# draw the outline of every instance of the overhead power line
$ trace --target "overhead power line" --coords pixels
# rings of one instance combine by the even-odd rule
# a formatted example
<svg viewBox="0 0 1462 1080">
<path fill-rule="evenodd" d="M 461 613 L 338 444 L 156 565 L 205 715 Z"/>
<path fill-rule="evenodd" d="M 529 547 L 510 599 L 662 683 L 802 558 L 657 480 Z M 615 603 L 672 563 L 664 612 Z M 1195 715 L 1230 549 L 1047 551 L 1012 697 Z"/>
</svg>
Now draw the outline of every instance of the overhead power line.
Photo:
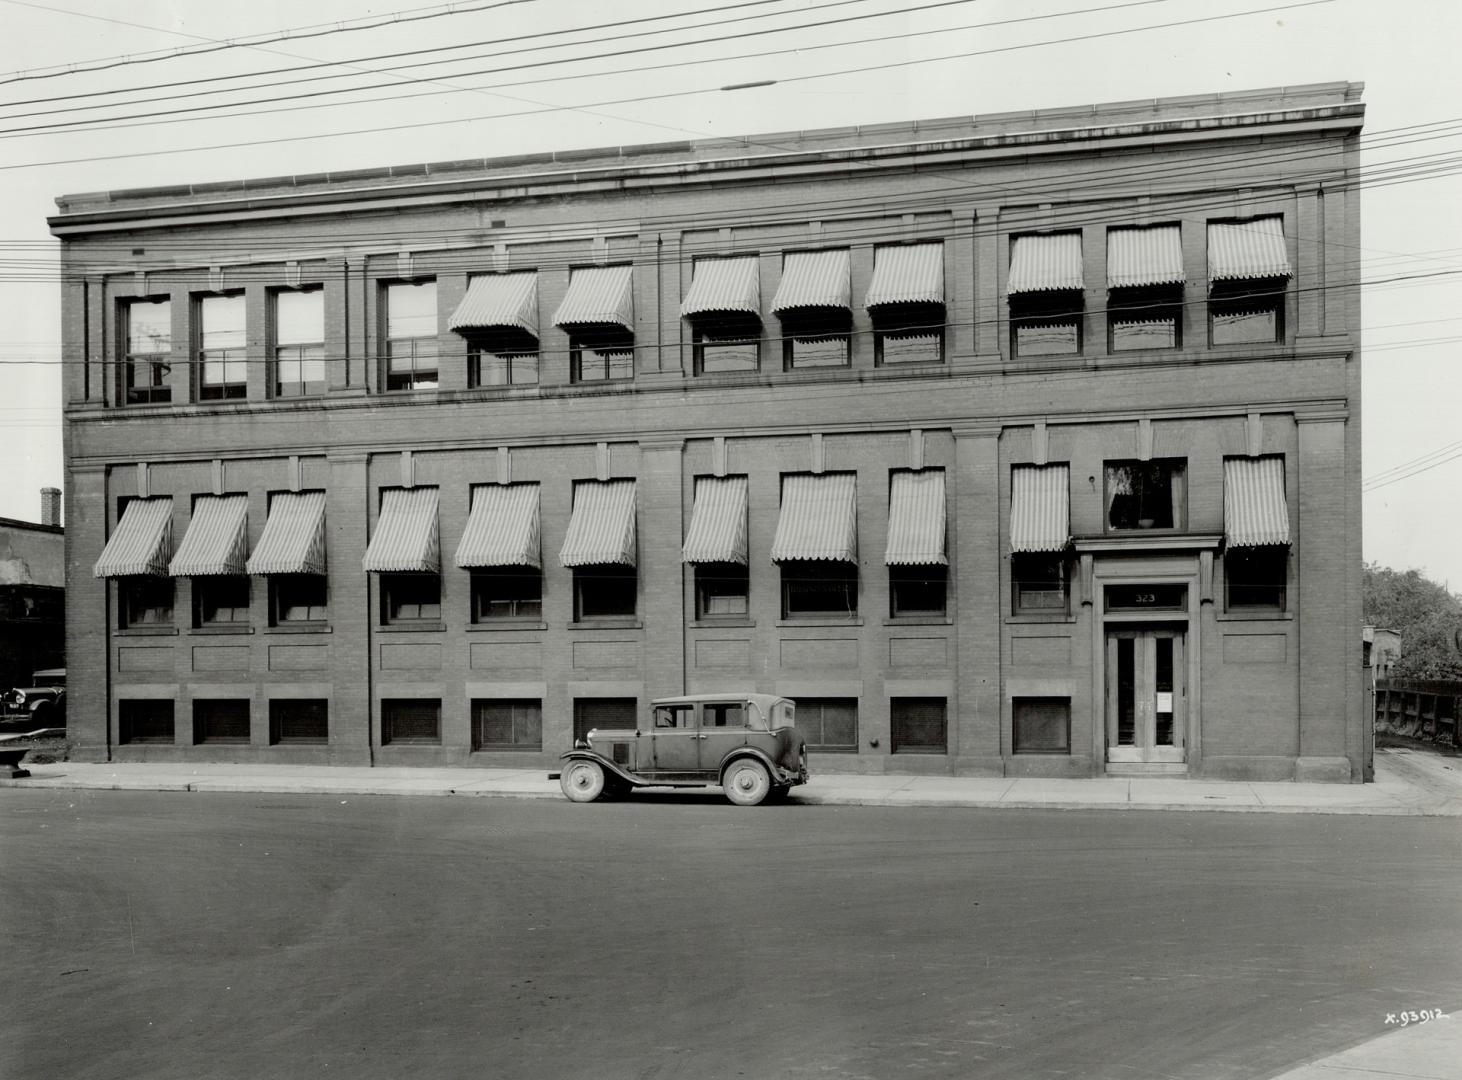
<svg viewBox="0 0 1462 1080">
<path fill-rule="evenodd" d="M 0 171 L 180 154 L 225 149 L 239 149 L 366 134 L 374 134 L 485 121 L 497 121 L 565 111 L 578 111 L 686 97 L 719 91 L 718 86 L 698 89 L 649 94 L 620 99 L 564 106 L 551 106 L 514 112 L 373 127 L 208 145 L 0 165 Z M 1333 3 L 1337 0 L 1299 0 L 1291 3 L 1203 17 L 987 49 L 817 73 L 790 76 L 780 80 L 781 84 L 797 83 L 918 65 L 966 59 L 986 55 L 1115 37 Z"/>
</svg>

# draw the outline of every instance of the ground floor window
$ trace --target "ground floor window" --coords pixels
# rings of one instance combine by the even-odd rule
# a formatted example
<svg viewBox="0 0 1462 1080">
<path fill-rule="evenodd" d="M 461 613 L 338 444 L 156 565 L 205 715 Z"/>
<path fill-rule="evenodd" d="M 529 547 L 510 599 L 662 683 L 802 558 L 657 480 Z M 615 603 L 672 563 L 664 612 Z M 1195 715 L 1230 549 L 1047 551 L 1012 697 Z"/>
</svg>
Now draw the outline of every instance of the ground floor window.
<svg viewBox="0 0 1462 1080">
<path fill-rule="evenodd" d="M 635 698 L 577 698 L 574 703 L 573 734 L 576 742 L 586 738 L 589 731 L 596 728 L 624 730 L 636 728 L 639 704 Z"/>
<path fill-rule="evenodd" d="M 1012 745 L 1015 753 L 1070 754 L 1070 699 L 1063 697 L 1018 697 L 1013 700 L 1013 714 Z"/>
<path fill-rule="evenodd" d="M 500 619 L 512 619 L 541 618 L 542 612 L 543 577 L 541 570 L 529 567 L 507 567 L 491 570 L 476 570 L 471 573 L 472 621 L 476 623 Z"/>
<path fill-rule="evenodd" d="M 1281 545 L 1231 549 L 1224 555 L 1224 570 L 1227 610 L 1285 611 L 1287 596 L 1288 547 Z"/>
<path fill-rule="evenodd" d="M 542 750 L 542 701 L 535 699 L 509 700 L 479 699 L 472 702 L 472 745 L 474 750 Z"/>
<path fill-rule="evenodd" d="M 248 743 L 250 734 L 250 703 L 248 699 L 194 699 L 193 704 L 194 742 L 198 744 L 213 743 Z"/>
<path fill-rule="evenodd" d="M 1062 553 L 1032 552 L 1018 552 L 1011 555 L 1013 604 L 1015 614 L 1064 614 L 1068 607 L 1068 581 L 1066 556 Z"/>
<path fill-rule="evenodd" d="M 441 704 L 439 699 L 383 699 L 381 703 L 381 744 L 439 744 L 441 740 Z"/>
<path fill-rule="evenodd" d="M 808 698 L 798 697 L 796 701 L 795 726 L 804 737 L 808 750 L 818 752 L 856 752 L 858 748 L 858 704 L 856 698 Z"/>
<path fill-rule="evenodd" d="M 712 619 L 747 615 L 749 607 L 749 571 L 746 565 L 734 563 L 706 563 L 695 565 L 696 600 L 696 619 Z"/>
<path fill-rule="evenodd" d="M 135 699 L 119 701 L 119 744 L 174 744 L 175 738 L 174 701 L 167 699 Z"/>
<path fill-rule="evenodd" d="M 120 623 L 121 629 L 152 626 L 171 626 L 173 619 L 174 583 L 172 578 L 152 576 L 131 576 L 118 578 Z"/>
<path fill-rule="evenodd" d="M 250 579 L 243 575 L 195 576 L 192 581 L 195 626 L 214 626 L 247 625 L 249 621 L 250 593 Z"/>
<path fill-rule="evenodd" d="M 947 704 L 945 698 L 923 697 L 891 698 L 890 710 L 892 753 L 927 753 L 942 754 L 947 752 Z"/>
<path fill-rule="evenodd" d="M 858 592 L 858 573 L 856 564 L 833 560 L 820 561 L 785 561 L 780 564 L 782 595 L 782 618 L 794 618 L 800 616 L 851 616 L 857 614 Z"/>
<path fill-rule="evenodd" d="M 314 574 L 287 574 L 269 576 L 271 621 L 273 625 L 293 625 L 301 623 L 325 623 L 328 619 L 327 576 Z"/>
<path fill-rule="evenodd" d="M 889 567 L 890 601 L 890 613 L 892 617 L 909 616 L 943 616 L 946 612 L 947 580 L 948 575 L 946 565 L 895 565 Z"/>
<path fill-rule="evenodd" d="M 381 575 L 382 624 L 440 621 L 441 616 L 441 579 L 439 575 L 428 573 L 393 573 Z"/>
<path fill-rule="evenodd" d="M 270 744 L 322 744 L 328 742 L 328 699 L 272 699 L 269 704 L 270 710 Z"/>
<path fill-rule="evenodd" d="M 598 618 L 617 617 L 633 617 L 636 613 L 637 576 L 635 567 L 616 564 L 604 564 L 575 567 L 573 572 L 576 621 Z"/>
</svg>

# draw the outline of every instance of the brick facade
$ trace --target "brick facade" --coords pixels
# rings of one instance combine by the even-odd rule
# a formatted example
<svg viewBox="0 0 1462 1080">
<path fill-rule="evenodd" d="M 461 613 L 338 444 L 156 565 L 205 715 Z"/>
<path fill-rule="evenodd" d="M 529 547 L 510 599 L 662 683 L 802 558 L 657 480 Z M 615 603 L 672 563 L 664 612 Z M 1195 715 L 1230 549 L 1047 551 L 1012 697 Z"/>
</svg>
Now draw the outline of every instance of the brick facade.
<svg viewBox="0 0 1462 1080">
<path fill-rule="evenodd" d="M 1076 776 L 1126 771 L 1227 777 L 1361 779 L 1359 352 L 1357 145 L 1362 113 L 1356 85 L 1340 85 L 592 153 L 66 197 L 51 224 L 64 246 L 66 368 L 68 628 L 72 735 L 83 758 L 548 766 L 570 745 L 575 702 L 742 688 L 857 704 L 857 750 L 813 755 L 813 770 Z M 263 533 L 272 492 L 325 491 L 329 618 L 293 627 L 271 617 L 266 578 L 253 577 L 247 621 L 197 626 L 193 578 L 176 578 L 172 623 L 123 626 L 119 581 L 91 575 L 128 497 L 172 497 L 174 548 L 199 494 L 246 494 L 249 550 Z M 780 568 L 769 559 L 787 474 L 853 473 L 857 492 L 857 614 L 785 616 Z M 471 574 L 453 563 L 477 484 L 541 485 L 542 615 L 472 622 Z M 574 572 L 559 563 L 576 481 L 636 481 L 636 602 L 633 616 L 575 619 Z M 1232 609 L 1226 588 L 1225 458 L 1282 458 L 1290 542 L 1279 605 Z M 1211 345 L 1206 237 L 1213 222 L 1279 220 L 1291 275 L 1280 284 L 1273 341 Z M 1107 308 L 1107 230 L 1145 224 L 1180 227 L 1183 274 L 1172 347 L 1113 350 Z M 361 569 L 384 489 L 416 486 L 439 489 L 440 617 L 391 626 L 382 618 L 381 575 Z M 1013 355 L 1007 280 L 1012 237 L 1065 231 L 1081 234 L 1080 351 L 1066 355 Z M 880 244 L 942 243 L 945 305 L 942 355 L 928 363 L 878 364 L 874 318 L 863 306 Z M 447 325 L 475 273 L 537 272 L 539 370 L 535 384 L 470 387 L 468 338 Z M 943 469 L 948 580 L 944 614 L 892 615 L 886 549 L 892 472 Z M 851 333 L 847 366 L 787 369 L 773 303 L 787 251 L 848 249 Z M 1012 467 L 1067 465 L 1070 527 L 1064 608 L 1015 613 L 1010 526 Z M 756 369 L 698 375 L 691 323 L 678 317 L 697 256 L 757 255 L 761 303 Z M 748 590 L 744 614 L 698 619 L 694 570 L 680 559 L 698 476 L 747 477 Z M 574 267 L 632 265 L 634 377 L 605 383 L 574 380 L 568 331 L 552 323 Z M 437 387 L 385 390 L 385 285 L 436 281 Z M 324 393 L 274 396 L 272 294 L 301 284 L 323 289 Z M 198 298 L 240 291 L 245 296 L 247 385 L 242 400 L 199 401 Z M 138 297 L 170 299 L 169 402 L 126 403 L 124 304 Z M 1118 462 L 1181 462 L 1172 528 L 1113 528 L 1111 467 Z M 542 739 L 516 751 L 473 749 L 473 701 L 540 702 Z M 944 752 L 893 752 L 902 731 L 908 700 L 945 702 Z M 276 740 L 270 701 L 328 699 L 328 738 Z M 382 702 L 441 702 L 437 734 L 383 742 Z M 196 701 L 247 700 L 248 738 L 217 741 L 193 723 Z M 120 723 L 125 702 L 173 701 L 173 737 L 133 739 Z M 1017 711 L 1046 742 L 1017 752 Z M 1122 607 L 1128 596 L 1179 598 L 1150 611 Z"/>
</svg>

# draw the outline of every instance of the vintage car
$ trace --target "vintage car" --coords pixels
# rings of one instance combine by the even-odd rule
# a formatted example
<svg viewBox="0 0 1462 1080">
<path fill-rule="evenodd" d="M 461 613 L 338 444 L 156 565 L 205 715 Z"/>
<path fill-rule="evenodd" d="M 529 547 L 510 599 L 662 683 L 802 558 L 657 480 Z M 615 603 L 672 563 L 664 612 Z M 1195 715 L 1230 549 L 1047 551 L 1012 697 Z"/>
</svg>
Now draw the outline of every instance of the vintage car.
<svg viewBox="0 0 1462 1080">
<path fill-rule="evenodd" d="M 551 774 L 571 801 L 585 802 L 647 786 L 694 787 L 721 785 L 731 803 L 747 806 L 785 797 L 792 787 L 808 782 L 804 738 L 794 729 L 795 703 L 788 698 L 765 694 L 717 694 L 665 698 L 652 701 L 646 730 L 590 730 L 585 740 L 563 756 L 561 772 Z"/>
<path fill-rule="evenodd" d="M 0 695 L 0 722 L 10 723 L 25 722 L 35 728 L 64 726 L 66 703 L 65 696 L 66 670 L 62 667 L 35 671 L 31 686 L 14 688 Z"/>
</svg>

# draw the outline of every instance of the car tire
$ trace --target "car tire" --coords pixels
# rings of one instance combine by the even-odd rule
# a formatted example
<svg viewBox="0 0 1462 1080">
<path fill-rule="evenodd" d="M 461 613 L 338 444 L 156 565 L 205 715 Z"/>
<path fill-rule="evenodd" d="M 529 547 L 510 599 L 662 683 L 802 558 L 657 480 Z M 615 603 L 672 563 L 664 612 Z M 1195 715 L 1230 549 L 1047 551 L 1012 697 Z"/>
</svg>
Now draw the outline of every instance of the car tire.
<svg viewBox="0 0 1462 1080">
<path fill-rule="evenodd" d="M 738 806 L 757 806 L 767 799 L 772 789 L 770 777 L 765 767 L 759 762 L 749 758 L 743 758 L 732 763 L 723 774 L 723 788 L 729 801 Z"/>
<path fill-rule="evenodd" d="M 560 783 L 563 793 L 570 801 L 584 803 L 595 801 L 604 794 L 606 786 L 606 777 L 603 768 L 594 761 L 576 760 L 570 762 L 561 772 Z"/>
</svg>

